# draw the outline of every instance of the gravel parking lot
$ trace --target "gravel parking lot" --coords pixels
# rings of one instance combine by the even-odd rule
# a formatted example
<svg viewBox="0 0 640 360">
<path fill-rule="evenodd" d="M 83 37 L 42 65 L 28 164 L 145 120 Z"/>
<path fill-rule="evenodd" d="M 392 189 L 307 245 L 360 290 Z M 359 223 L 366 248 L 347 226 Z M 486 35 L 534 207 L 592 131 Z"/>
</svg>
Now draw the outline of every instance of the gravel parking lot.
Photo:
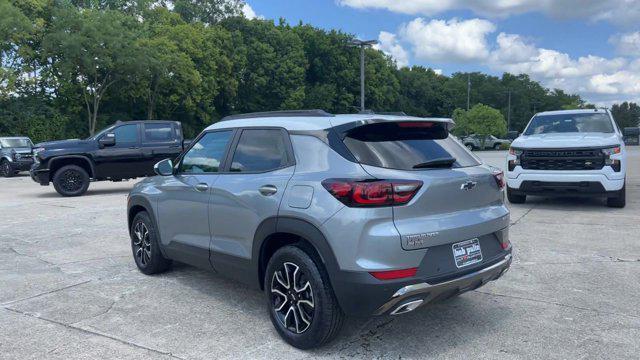
<svg viewBox="0 0 640 360">
<path fill-rule="evenodd" d="M 321 357 L 396 358 L 581 358 L 604 359 L 638 358 L 640 349 L 640 166 L 640 148 L 631 149 L 627 185 L 627 208 L 611 209 L 600 199 L 554 199 L 532 198 L 523 205 L 511 205 L 511 238 L 516 255 L 511 270 L 500 280 L 448 302 L 425 307 L 404 316 L 367 319 L 349 319 L 340 337 L 328 346 L 311 352 L 298 351 L 281 341 L 269 321 L 262 294 L 214 274 L 180 264 L 164 275 L 148 277 L 138 272 L 132 260 L 126 225 L 126 194 L 134 182 L 92 184 L 87 195 L 79 198 L 60 198 L 51 187 L 40 187 L 26 175 L 0 181 L 0 359 L 56 358 L 279 358 Z M 488 164 L 503 166 L 504 152 L 479 152 Z"/>
</svg>

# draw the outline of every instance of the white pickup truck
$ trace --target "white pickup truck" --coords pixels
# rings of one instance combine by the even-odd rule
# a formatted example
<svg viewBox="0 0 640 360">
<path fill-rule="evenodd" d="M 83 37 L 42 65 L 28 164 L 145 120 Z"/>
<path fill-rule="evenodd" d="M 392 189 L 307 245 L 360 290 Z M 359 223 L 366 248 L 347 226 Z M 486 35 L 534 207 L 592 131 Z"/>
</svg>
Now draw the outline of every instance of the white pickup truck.
<svg viewBox="0 0 640 360">
<path fill-rule="evenodd" d="M 552 196 L 601 196 L 607 198 L 607 205 L 611 207 L 624 207 L 626 202 L 625 187 L 626 161 L 626 152 L 622 134 L 609 111 L 600 109 L 543 112 L 534 115 L 521 136 L 514 140 L 507 156 L 507 197 L 511 203 L 525 203 L 527 195 Z"/>
</svg>

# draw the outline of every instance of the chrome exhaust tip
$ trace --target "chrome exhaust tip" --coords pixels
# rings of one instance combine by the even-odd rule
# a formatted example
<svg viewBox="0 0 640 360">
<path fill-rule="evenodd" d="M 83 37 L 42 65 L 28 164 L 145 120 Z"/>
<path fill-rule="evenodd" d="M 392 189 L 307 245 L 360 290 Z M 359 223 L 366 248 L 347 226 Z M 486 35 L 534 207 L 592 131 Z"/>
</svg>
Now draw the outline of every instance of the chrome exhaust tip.
<svg viewBox="0 0 640 360">
<path fill-rule="evenodd" d="M 391 312 L 390 315 L 397 315 L 407 313 L 412 311 L 419 307 L 424 301 L 425 300 L 420 299 L 404 303 Z"/>
</svg>

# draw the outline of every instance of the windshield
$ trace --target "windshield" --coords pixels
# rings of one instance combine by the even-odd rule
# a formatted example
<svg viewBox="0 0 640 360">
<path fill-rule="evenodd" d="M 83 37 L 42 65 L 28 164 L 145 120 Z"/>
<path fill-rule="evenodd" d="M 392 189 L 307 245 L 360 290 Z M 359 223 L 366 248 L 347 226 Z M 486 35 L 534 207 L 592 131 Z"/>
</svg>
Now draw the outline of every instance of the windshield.
<svg viewBox="0 0 640 360">
<path fill-rule="evenodd" d="M 103 129 L 91 137 L 90 137 L 85 140 L 96 140 L 100 138 L 101 136 L 110 131 L 113 130 L 114 126 L 110 126 L 104 129 Z"/>
<path fill-rule="evenodd" d="M 0 145 L 4 148 L 28 148 L 32 147 L 32 142 L 28 139 L 0 139 Z"/>
<path fill-rule="evenodd" d="M 589 132 L 606 133 L 613 133 L 614 129 L 610 118 L 607 114 L 601 113 L 575 113 L 573 114 L 543 115 L 535 116 L 531 121 L 524 134 L 529 135 L 553 133 L 585 133 Z"/>
</svg>

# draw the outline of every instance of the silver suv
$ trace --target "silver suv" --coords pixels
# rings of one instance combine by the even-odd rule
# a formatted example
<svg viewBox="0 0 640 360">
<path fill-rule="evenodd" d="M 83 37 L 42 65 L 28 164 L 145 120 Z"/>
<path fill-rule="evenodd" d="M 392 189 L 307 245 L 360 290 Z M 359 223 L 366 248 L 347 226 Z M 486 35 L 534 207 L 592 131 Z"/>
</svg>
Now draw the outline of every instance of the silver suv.
<svg viewBox="0 0 640 360">
<path fill-rule="evenodd" d="M 145 179 L 135 186 L 128 197 L 128 221 L 134 260 L 145 275 L 165 271 L 174 260 L 213 270 L 264 291 L 272 323 L 285 341 L 298 348 L 313 348 L 330 340 L 337 334 L 345 316 L 397 315 L 411 311 L 424 304 L 472 290 L 500 277 L 511 265 L 511 247 L 508 236 L 509 212 L 504 203 L 504 181 L 502 172 L 484 165 L 447 132 L 454 123 L 449 119 L 383 115 L 334 115 L 318 110 L 245 114 L 228 117 L 204 130 L 174 163 L 165 159 L 156 165 L 157 176 Z"/>
</svg>

